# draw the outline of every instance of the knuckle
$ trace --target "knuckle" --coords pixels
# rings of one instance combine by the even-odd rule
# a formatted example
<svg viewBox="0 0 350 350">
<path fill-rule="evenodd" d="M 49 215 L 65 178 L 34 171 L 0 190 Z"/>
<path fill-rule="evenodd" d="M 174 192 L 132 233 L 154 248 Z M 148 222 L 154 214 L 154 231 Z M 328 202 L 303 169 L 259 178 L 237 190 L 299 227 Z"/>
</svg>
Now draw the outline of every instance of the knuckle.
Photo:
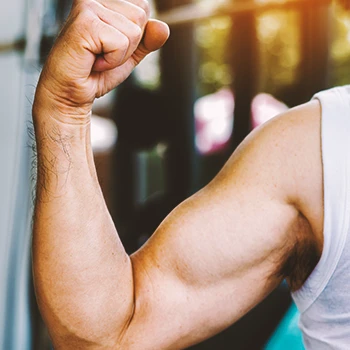
<svg viewBox="0 0 350 350">
<path fill-rule="evenodd" d="M 141 40 L 142 34 L 142 30 L 139 26 L 135 25 L 132 30 L 132 32 L 130 36 L 130 41 L 133 43 L 137 43 Z"/>
<path fill-rule="evenodd" d="M 140 26 L 142 26 L 147 22 L 148 18 L 147 14 L 146 13 L 143 9 L 140 8 L 137 12 L 136 10 L 133 17 L 134 22 Z"/>
<path fill-rule="evenodd" d="M 139 6 L 144 10 L 147 15 L 149 15 L 150 11 L 150 5 L 148 1 L 146 0 L 138 0 L 140 1 L 140 5 Z"/>
<path fill-rule="evenodd" d="M 77 25 L 85 27 L 90 23 L 94 21 L 95 18 L 94 17 L 89 5 L 82 2 L 83 3 L 79 3 L 76 16 L 75 21 L 77 24 Z"/>
</svg>

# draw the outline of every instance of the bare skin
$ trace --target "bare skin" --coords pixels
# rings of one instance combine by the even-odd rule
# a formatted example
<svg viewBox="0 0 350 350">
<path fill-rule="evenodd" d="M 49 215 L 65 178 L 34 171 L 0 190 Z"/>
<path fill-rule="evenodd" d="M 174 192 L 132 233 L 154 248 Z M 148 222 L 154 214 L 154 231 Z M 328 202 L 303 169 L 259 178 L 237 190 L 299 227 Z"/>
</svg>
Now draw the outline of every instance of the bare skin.
<svg viewBox="0 0 350 350">
<path fill-rule="evenodd" d="M 76 0 L 68 21 L 45 66 L 38 86 L 33 110 L 38 152 L 38 180 L 33 243 L 33 266 L 37 299 L 55 347 L 61 349 L 182 349 L 206 339 L 234 323 L 269 294 L 286 277 L 293 289 L 301 288 L 323 251 L 323 188 L 320 133 L 320 105 L 315 101 L 294 109 L 268 123 L 251 134 L 238 149 L 218 176 L 206 187 L 173 211 L 143 248 L 130 257 L 125 252 L 104 201 L 96 175 L 89 135 L 91 109 L 94 100 L 120 84 L 146 55 L 162 46 L 169 34 L 166 24 L 149 20 L 149 9 L 145 0 Z M 312 251 L 314 259 L 308 259 Z"/>
</svg>

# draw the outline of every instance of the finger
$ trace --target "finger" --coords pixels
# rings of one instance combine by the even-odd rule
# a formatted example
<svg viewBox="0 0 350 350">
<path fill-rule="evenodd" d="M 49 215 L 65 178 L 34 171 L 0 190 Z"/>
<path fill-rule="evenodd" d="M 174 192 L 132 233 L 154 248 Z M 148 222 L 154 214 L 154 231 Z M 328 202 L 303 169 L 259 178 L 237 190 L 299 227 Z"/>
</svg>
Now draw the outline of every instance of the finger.
<svg viewBox="0 0 350 350">
<path fill-rule="evenodd" d="M 127 54 L 130 44 L 128 37 L 113 27 L 102 22 L 100 22 L 97 35 L 97 40 L 94 38 L 97 42 L 93 52 L 94 54 L 98 55 L 96 60 L 92 68 L 92 71 L 101 71 L 110 70 L 121 65 L 128 59 Z"/>
<path fill-rule="evenodd" d="M 137 66 L 148 54 L 161 48 L 165 43 L 170 35 L 170 31 L 168 25 L 163 22 L 156 20 L 152 19 L 147 24 L 143 40 L 136 50 L 132 55 L 128 64 L 133 65 L 132 69 Z M 122 62 L 118 61 L 120 58 L 120 52 L 113 50 L 106 52 L 103 56 L 98 58 L 93 68 L 94 71 L 98 71 L 100 72 L 113 69 L 123 64 L 127 63 L 129 58 L 126 54 L 130 48 L 128 48 L 125 53 Z M 109 48 L 113 48 L 113 45 L 110 45 Z M 110 73 L 111 77 L 114 74 Z M 106 46 L 109 43 L 105 43 Z"/>
<path fill-rule="evenodd" d="M 100 78 L 100 84 L 99 91 L 102 91 L 102 94 L 107 91 L 111 90 L 125 80 L 132 70 L 150 53 L 160 48 L 164 45 L 168 38 L 170 33 L 169 28 L 165 23 L 155 20 L 150 20 L 147 25 L 144 38 L 138 48 L 132 56 L 123 65 L 116 68 L 112 70 L 101 73 Z"/>
<path fill-rule="evenodd" d="M 150 13 L 150 8 L 149 1 L 147 0 L 124 0 L 135 5 L 138 7 L 142 8 L 146 13 L 149 17 Z"/>
<path fill-rule="evenodd" d="M 135 65 L 139 64 L 148 54 L 161 48 L 165 44 L 168 39 L 170 34 L 170 30 L 167 24 L 157 20 L 153 19 L 148 21 L 143 39 L 137 50 L 134 53 L 132 57 L 135 61 Z"/>
<path fill-rule="evenodd" d="M 144 29 L 149 17 L 149 6 L 148 8 L 144 6 L 139 6 L 131 2 L 122 0 L 99 0 L 99 3 L 106 8 L 115 12 L 117 12 L 123 15 L 143 29 Z"/>
<path fill-rule="evenodd" d="M 128 38 L 129 42 L 129 47 L 125 55 L 125 61 L 132 55 L 139 45 L 142 38 L 143 32 L 141 28 L 133 22 L 119 13 L 110 10 L 105 8 L 101 9 L 101 8 L 95 11 L 100 20 L 106 24 L 111 26 L 123 34 Z M 108 61 L 108 58 L 105 59 Z"/>
<path fill-rule="evenodd" d="M 165 44 L 168 39 L 170 35 L 170 31 L 169 26 L 165 23 L 161 21 L 155 19 L 151 19 L 148 23 L 146 29 L 146 30 L 143 41 L 145 48 L 150 52 L 155 51 L 159 49 Z"/>
</svg>

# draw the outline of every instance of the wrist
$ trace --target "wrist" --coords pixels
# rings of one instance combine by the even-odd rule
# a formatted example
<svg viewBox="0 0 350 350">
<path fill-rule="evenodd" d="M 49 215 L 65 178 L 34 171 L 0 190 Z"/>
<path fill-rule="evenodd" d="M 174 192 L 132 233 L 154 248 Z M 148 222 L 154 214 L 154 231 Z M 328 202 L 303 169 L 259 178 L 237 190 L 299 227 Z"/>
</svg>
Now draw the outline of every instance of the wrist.
<svg viewBox="0 0 350 350">
<path fill-rule="evenodd" d="M 59 106 L 49 98 L 42 98 L 37 95 L 33 104 L 32 115 L 35 132 L 35 135 L 38 151 L 48 148 L 51 149 L 60 140 L 69 140 L 69 143 L 76 148 L 82 148 L 91 147 L 90 142 L 90 134 L 91 112 L 88 113 L 78 114 L 76 110 L 71 112 L 66 106 Z"/>
<path fill-rule="evenodd" d="M 90 114 L 80 116 L 76 114 L 64 113 L 57 109 L 57 105 L 53 104 L 45 99 L 38 98 L 33 105 L 33 118 L 36 142 L 38 191 L 44 200 L 51 200 L 51 199 L 71 191 L 70 183 L 76 186 L 81 183 L 82 179 L 89 181 L 88 179 L 93 179 L 93 183 L 96 183 L 96 177 L 94 165 L 90 134 Z"/>
<path fill-rule="evenodd" d="M 83 103 L 79 104 L 69 99 L 69 91 L 60 94 L 54 93 L 55 90 L 59 90 L 63 91 L 63 89 L 47 86 L 44 81 L 40 81 L 36 90 L 32 111 L 34 124 L 46 123 L 50 121 L 55 121 L 63 126 L 81 126 L 83 127 L 90 124 L 91 118 L 91 114 L 93 102 Z"/>
</svg>

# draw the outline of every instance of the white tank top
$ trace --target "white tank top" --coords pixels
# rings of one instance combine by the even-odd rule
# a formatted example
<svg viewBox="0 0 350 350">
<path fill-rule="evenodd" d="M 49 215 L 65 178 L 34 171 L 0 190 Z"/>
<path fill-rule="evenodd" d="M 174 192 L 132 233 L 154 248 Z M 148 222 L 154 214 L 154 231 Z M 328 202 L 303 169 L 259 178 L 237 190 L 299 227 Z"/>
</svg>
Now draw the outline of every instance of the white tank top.
<svg viewBox="0 0 350 350">
<path fill-rule="evenodd" d="M 313 97 L 320 101 L 322 108 L 322 148 L 324 179 L 324 249 L 319 263 L 304 285 L 302 289 L 293 294 L 293 298 L 301 314 L 300 321 L 300 327 L 303 333 L 305 347 L 309 350 L 350 350 L 350 237 L 349 233 L 350 205 L 350 86 L 336 88 L 319 93 Z"/>
</svg>

